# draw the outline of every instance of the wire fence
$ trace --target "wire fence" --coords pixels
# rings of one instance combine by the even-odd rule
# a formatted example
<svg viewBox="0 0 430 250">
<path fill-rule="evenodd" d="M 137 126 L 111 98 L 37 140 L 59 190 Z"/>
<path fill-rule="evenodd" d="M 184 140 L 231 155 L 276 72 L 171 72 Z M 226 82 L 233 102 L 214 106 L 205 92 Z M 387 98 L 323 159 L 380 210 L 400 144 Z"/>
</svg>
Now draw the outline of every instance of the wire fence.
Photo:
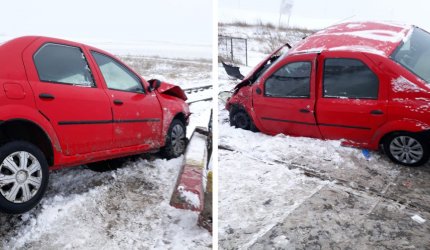
<svg viewBox="0 0 430 250">
<path fill-rule="evenodd" d="M 218 54 L 220 59 L 226 62 L 231 62 L 229 63 L 237 64 L 248 65 L 248 43 L 247 39 L 243 38 L 234 37 L 228 36 L 223 36 L 219 35 L 218 38 Z"/>
</svg>

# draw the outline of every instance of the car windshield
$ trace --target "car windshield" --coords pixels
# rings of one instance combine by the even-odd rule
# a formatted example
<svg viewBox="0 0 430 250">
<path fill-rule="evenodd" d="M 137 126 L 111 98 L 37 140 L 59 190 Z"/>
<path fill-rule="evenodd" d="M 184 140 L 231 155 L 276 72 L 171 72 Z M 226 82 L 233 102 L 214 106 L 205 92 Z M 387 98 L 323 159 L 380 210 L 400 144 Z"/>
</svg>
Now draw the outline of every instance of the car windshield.
<svg viewBox="0 0 430 250">
<path fill-rule="evenodd" d="M 263 74 L 265 72 L 271 68 L 271 66 L 275 65 L 275 62 L 282 60 L 288 53 L 289 49 L 287 46 L 285 46 L 277 53 L 270 58 L 266 63 L 266 64 L 261 67 L 258 71 L 254 73 L 254 75 L 251 80 L 253 83 L 260 78 Z"/>
<path fill-rule="evenodd" d="M 429 83 L 430 83 L 430 34 L 423 30 L 419 28 L 415 27 L 412 32 L 412 33 L 404 42 L 400 44 L 391 57 L 394 60 L 422 79 Z"/>
</svg>

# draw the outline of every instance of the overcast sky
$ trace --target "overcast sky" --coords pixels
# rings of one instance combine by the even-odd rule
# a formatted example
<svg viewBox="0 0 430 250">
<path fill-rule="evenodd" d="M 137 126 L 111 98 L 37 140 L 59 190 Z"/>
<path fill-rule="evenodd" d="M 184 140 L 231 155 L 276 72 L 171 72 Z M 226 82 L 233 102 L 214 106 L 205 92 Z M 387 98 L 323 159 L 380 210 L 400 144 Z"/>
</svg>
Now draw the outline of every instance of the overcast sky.
<svg viewBox="0 0 430 250">
<path fill-rule="evenodd" d="M 7 37 L 14 37 L 24 35 L 43 35 L 63 38 L 86 39 L 100 39 L 116 41 L 165 41 L 190 44 L 211 44 L 212 38 L 212 0 L 146 0 L 142 1 L 136 0 L 76 0 L 70 1 L 48 0 L 14 0 L 12 1 L 2 1 L 0 12 L 0 36 Z"/>
<path fill-rule="evenodd" d="M 322 28 L 343 20 L 349 21 L 364 20 L 370 20 L 393 21 L 410 24 L 414 24 L 430 31 L 430 2 L 423 0 L 411 0 L 407 1 L 393 0 L 362 0 L 356 1 L 334 0 L 294 0 L 290 23 L 291 25 L 312 28 Z M 219 0 L 220 11 L 220 21 L 246 20 L 250 22 L 254 22 L 259 19 L 277 24 L 279 17 L 279 9 L 281 0 Z M 286 23 L 287 18 L 284 16 L 282 20 Z"/>
</svg>

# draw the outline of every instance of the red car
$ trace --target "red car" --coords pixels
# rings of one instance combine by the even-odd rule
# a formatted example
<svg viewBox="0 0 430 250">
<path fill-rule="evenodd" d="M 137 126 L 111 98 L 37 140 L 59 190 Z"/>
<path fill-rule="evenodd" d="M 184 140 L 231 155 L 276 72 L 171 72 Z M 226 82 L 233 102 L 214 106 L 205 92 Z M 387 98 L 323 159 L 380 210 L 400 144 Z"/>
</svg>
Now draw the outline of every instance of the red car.
<svg viewBox="0 0 430 250">
<path fill-rule="evenodd" d="M 429 158 L 430 113 L 430 34 L 418 27 L 376 22 L 359 22 L 335 25 L 305 38 L 296 46 L 283 53 L 280 48 L 262 62 L 240 83 L 236 87 L 234 93 L 225 106 L 229 112 L 231 125 L 245 129 L 257 130 L 273 135 L 280 133 L 295 136 L 300 136 L 324 139 L 343 139 L 345 144 L 377 151 L 381 145 L 385 152 L 394 162 L 408 166 L 417 166 L 426 163 Z"/>
<path fill-rule="evenodd" d="M 187 98 L 183 91 L 177 86 L 155 80 L 146 81 L 135 72 L 109 53 L 87 45 L 58 39 L 32 36 L 17 38 L 0 45 L 0 126 L 0 211 L 8 213 L 21 213 L 29 210 L 39 202 L 47 186 L 49 170 L 106 160 L 136 154 L 161 150 L 167 158 L 177 157 L 184 152 L 186 144 L 186 128 L 190 114 L 188 105 L 184 102 Z"/>
</svg>

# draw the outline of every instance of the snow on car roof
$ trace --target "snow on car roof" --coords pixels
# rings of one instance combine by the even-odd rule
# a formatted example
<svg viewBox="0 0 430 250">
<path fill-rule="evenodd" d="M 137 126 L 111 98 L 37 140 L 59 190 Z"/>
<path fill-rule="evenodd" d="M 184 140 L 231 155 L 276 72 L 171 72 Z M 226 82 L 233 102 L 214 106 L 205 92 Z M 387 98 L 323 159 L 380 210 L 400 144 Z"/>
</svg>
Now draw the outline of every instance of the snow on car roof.
<svg viewBox="0 0 430 250">
<path fill-rule="evenodd" d="M 409 31 L 412 30 L 412 26 L 385 22 L 349 22 L 335 25 L 319 31 L 306 38 L 295 47 L 289 51 L 289 54 L 296 53 L 302 53 L 310 51 L 315 51 L 315 47 L 319 50 L 338 51 L 357 51 L 377 54 L 385 56 L 389 56 L 403 39 L 408 36 Z"/>
</svg>

